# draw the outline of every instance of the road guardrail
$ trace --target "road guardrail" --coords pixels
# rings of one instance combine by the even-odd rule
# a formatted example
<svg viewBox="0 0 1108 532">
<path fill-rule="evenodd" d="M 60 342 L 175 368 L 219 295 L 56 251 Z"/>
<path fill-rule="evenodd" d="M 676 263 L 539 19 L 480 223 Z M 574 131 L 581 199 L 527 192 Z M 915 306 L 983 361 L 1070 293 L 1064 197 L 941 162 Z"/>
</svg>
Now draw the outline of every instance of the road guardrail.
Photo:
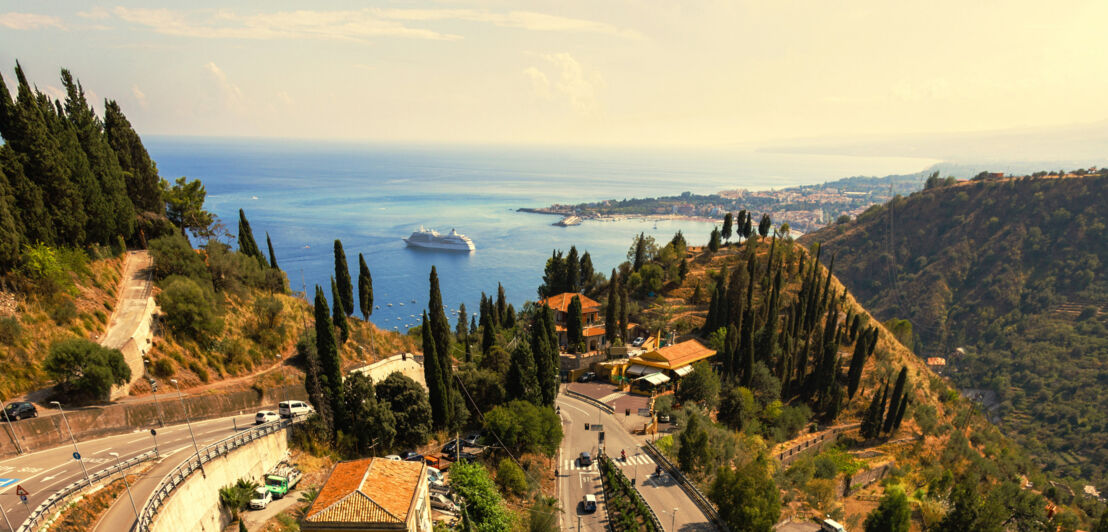
<svg viewBox="0 0 1108 532">
<path fill-rule="evenodd" d="M 565 389 L 566 394 L 574 397 L 575 398 L 591 404 L 611 414 L 614 414 L 614 408 L 591 397 L 573 390 L 567 385 Z"/>
<path fill-rule="evenodd" d="M 194 453 L 175 468 L 161 480 L 143 506 L 137 519 L 131 529 L 134 532 L 147 532 L 166 500 L 192 473 L 201 468 L 203 464 L 211 461 L 258 439 L 284 429 L 303 419 L 307 416 L 300 416 L 287 422 L 279 421 L 268 423 L 246 430 L 203 447 L 198 453 Z"/>
<path fill-rule="evenodd" d="M 86 489 L 95 484 L 140 464 L 158 457 L 157 450 L 152 450 L 93 473 L 88 479 L 82 478 L 54 493 L 38 506 L 16 530 L 20 532 L 29 532 L 44 521 L 55 509 Z"/>
<path fill-rule="evenodd" d="M 708 518 L 723 532 L 729 532 L 729 530 L 710 501 L 678 468 L 654 446 L 653 442 L 648 441 L 644 448 L 651 456 L 655 462 L 667 470 L 667 473 L 677 481 L 679 485 Z"/>
</svg>

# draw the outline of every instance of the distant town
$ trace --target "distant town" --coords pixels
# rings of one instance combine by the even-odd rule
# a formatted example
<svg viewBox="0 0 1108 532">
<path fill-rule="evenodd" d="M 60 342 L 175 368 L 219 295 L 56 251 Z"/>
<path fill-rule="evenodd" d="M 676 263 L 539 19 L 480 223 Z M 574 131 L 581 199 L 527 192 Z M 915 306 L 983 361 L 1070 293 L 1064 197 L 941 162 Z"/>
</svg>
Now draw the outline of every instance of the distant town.
<svg viewBox="0 0 1108 532">
<path fill-rule="evenodd" d="M 651 198 L 614 199 L 573 205 L 557 204 L 542 208 L 525 208 L 520 211 L 602 220 L 633 216 L 719 220 L 727 212 L 736 212 L 743 209 L 757 213 L 768 213 L 775 222 L 787 223 L 791 231 L 803 233 L 814 231 L 844 216 L 854 217 L 873 205 L 884 203 L 895 195 L 906 195 L 922 189 L 928 172 L 916 174 L 879 177 L 850 177 L 821 184 L 766 190 L 733 189 L 709 195 L 701 195 L 685 192 L 679 195 Z"/>
</svg>

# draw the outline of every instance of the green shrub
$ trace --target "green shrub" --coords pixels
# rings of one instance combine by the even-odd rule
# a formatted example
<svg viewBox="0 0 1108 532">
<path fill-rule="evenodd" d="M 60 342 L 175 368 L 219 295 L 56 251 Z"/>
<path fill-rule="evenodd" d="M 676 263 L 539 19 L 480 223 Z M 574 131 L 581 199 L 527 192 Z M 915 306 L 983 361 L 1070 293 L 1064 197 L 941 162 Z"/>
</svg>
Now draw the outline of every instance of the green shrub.
<svg viewBox="0 0 1108 532">
<path fill-rule="evenodd" d="M 502 491 L 518 496 L 524 495 L 528 490 L 528 484 L 526 476 L 523 470 L 511 458 L 502 458 L 498 465 L 496 481 Z"/>
<path fill-rule="evenodd" d="M 77 316 L 77 308 L 71 297 L 59 295 L 54 300 L 49 312 L 51 319 L 57 324 L 62 326 L 67 325 Z"/>
<path fill-rule="evenodd" d="M 17 318 L 10 316 L 0 317 L 0 343 L 11 346 L 15 346 L 20 341 L 22 334 L 22 326 Z"/>
<path fill-rule="evenodd" d="M 189 361 L 188 366 L 189 370 L 195 374 L 205 383 L 209 382 L 210 378 L 208 371 L 204 368 L 198 363 L 194 361 Z"/>
<path fill-rule="evenodd" d="M 53 378 L 57 380 L 61 389 L 72 397 L 84 399 L 106 399 L 112 386 L 125 384 L 131 378 L 131 372 L 119 350 L 105 348 L 88 340 L 80 338 L 70 338 L 53 344 L 43 364 L 43 369 Z"/>
<path fill-rule="evenodd" d="M 169 329 L 185 338 L 203 342 L 216 335 L 222 330 L 223 324 L 216 315 L 213 297 L 190 278 L 175 276 L 165 280 L 163 290 L 156 299 L 163 312 L 164 322 Z"/>
<path fill-rule="evenodd" d="M 160 358 L 153 362 L 151 370 L 154 376 L 165 379 L 173 376 L 176 370 L 172 362 L 166 358 Z"/>
</svg>

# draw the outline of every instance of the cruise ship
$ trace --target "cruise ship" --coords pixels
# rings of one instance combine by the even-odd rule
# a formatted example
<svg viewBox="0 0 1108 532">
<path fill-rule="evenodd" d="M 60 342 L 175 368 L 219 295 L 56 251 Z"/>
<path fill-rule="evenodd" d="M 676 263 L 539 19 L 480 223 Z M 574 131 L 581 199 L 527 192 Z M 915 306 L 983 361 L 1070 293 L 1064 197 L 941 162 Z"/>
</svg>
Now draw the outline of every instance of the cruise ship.
<svg viewBox="0 0 1108 532">
<path fill-rule="evenodd" d="M 427 229 L 422 226 L 418 230 L 414 232 L 407 238 L 402 239 L 408 246 L 413 247 L 458 251 L 474 251 L 475 247 L 472 240 L 464 235 L 460 234 L 453 228 L 448 235 L 443 235 L 432 229 Z"/>
</svg>

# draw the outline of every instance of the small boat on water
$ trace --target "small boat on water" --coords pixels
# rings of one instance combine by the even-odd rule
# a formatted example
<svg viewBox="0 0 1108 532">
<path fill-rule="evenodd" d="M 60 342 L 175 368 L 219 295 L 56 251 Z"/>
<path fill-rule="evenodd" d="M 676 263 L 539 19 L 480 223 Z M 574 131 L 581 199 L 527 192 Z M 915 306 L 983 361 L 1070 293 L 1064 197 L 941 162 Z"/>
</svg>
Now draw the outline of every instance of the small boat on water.
<svg viewBox="0 0 1108 532">
<path fill-rule="evenodd" d="M 575 215 L 567 215 L 559 221 L 552 224 L 552 225 L 565 227 L 572 226 L 580 225 L 582 223 L 582 219 Z"/>
<path fill-rule="evenodd" d="M 390 302 L 389 304 L 388 302 L 387 307 L 391 307 L 393 306 Z"/>
</svg>

